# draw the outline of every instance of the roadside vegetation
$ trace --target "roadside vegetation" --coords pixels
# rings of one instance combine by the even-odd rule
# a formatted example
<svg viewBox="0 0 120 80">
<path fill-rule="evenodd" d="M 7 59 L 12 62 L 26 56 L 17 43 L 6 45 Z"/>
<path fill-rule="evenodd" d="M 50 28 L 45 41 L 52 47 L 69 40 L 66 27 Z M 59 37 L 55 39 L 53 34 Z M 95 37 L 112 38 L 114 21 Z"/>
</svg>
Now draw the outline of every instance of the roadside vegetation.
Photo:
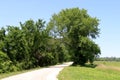
<svg viewBox="0 0 120 80">
<path fill-rule="evenodd" d="M 85 9 L 73 8 L 69 8 L 71 9 L 66 9 L 62 10 L 57 14 L 53 15 L 48 23 L 45 23 L 45 21 L 41 19 L 39 19 L 35 21 L 31 19 L 24 22 L 20 22 L 20 26 L 15 26 L 11 25 L 4 27 L 0 29 L 0 73 L 7 73 L 16 71 L 27 70 L 38 67 L 53 65 L 59 63 L 60 63 L 71 60 L 74 62 L 74 65 L 85 65 L 85 63 L 89 61 L 92 65 L 96 57 L 100 55 L 100 47 L 95 43 L 93 39 L 95 39 L 99 36 L 100 30 L 98 26 L 99 25 L 99 21 L 100 20 L 95 17 L 90 16 Z"/>
<path fill-rule="evenodd" d="M 0 74 L 0 80 L 3 78 L 11 76 L 16 75 L 23 73 L 24 73 L 36 70 L 41 69 L 41 67 L 36 67 L 38 68 L 33 68 L 28 70 L 24 70 L 11 72 L 3 73 Z"/>
<path fill-rule="evenodd" d="M 115 62 L 113 61 L 114 62 L 101 61 L 97 61 L 94 63 L 98 65 L 94 68 L 92 67 L 75 66 L 65 67 L 67 68 L 63 69 L 64 70 L 60 72 L 59 77 L 58 75 L 59 80 L 119 80 L 120 78 L 119 74 L 120 76 L 120 62 Z M 117 65 L 115 64 L 117 63 Z"/>
</svg>

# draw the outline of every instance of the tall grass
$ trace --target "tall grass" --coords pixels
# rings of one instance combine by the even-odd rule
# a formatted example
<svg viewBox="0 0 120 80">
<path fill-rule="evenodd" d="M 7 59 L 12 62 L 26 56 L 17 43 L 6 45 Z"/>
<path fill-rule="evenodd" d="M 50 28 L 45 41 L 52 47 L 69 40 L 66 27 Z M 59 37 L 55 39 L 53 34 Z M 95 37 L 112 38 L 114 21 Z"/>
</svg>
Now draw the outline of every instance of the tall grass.
<svg viewBox="0 0 120 80">
<path fill-rule="evenodd" d="M 120 67 L 120 62 L 114 61 L 95 61 L 95 64 L 99 64 L 97 65 L 102 64 L 103 64 L 107 66 L 111 66 Z"/>
</svg>

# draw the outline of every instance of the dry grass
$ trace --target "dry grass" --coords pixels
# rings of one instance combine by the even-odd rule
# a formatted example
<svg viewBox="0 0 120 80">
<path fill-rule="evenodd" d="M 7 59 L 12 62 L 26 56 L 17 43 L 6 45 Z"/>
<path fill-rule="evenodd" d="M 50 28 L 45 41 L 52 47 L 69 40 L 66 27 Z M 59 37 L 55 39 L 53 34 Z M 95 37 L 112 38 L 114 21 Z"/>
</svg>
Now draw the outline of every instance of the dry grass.
<svg viewBox="0 0 120 80">
<path fill-rule="evenodd" d="M 111 66 L 107 66 L 103 64 L 99 64 L 96 68 L 107 69 L 120 71 L 120 67 Z"/>
</svg>

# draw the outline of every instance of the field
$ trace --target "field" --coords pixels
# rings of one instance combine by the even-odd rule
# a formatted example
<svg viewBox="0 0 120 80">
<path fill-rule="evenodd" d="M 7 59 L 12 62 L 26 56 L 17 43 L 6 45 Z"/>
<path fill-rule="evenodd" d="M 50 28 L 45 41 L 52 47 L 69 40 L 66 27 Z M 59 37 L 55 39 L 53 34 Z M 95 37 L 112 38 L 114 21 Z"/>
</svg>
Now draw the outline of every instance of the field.
<svg viewBox="0 0 120 80">
<path fill-rule="evenodd" d="M 105 61 L 107 62 L 103 61 L 97 61 L 94 63 L 98 65 L 94 68 L 87 67 L 73 66 L 67 67 L 61 71 L 59 75 L 58 76 L 59 80 L 120 80 L 120 62 L 113 62 L 115 61 L 111 62 L 109 62 Z"/>
</svg>

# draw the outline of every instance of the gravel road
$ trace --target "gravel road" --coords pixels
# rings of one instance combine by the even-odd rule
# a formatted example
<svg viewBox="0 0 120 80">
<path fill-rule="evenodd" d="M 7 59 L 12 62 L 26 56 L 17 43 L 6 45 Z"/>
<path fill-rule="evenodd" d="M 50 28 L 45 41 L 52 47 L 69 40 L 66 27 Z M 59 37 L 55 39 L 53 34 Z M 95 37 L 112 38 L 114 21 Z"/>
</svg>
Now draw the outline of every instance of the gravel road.
<svg viewBox="0 0 120 80">
<path fill-rule="evenodd" d="M 2 79 L 3 80 L 58 80 L 57 77 L 57 76 L 59 73 L 63 68 L 68 66 L 72 64 L 72 62 L 66 62 L 68 63 L 64 63 L 60 65 L 51 66 L 47 68 L 43 68 L 41 69 L 28 72 L 17 75 L 16 75 Z"/>
</svg>

